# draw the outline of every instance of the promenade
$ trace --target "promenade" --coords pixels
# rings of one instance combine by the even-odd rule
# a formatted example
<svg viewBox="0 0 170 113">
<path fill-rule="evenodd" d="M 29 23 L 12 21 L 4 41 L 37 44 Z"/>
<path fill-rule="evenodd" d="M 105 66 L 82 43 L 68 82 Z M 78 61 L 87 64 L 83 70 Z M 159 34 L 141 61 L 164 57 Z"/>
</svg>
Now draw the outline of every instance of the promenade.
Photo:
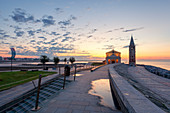
<svg viewBox="0 0 170 113">
<path fill-rule="evenodd" d="M 166 107 L 170 112 L 170 79 L 165 78 L 154 74 L 149 72 L 143 67 L 139 67 L 141 66 L 137 67 L 132 67 L 128 68 L 128 71 L 131 76 L 144 87 L 148 89 L 152 94 L 152 96 L 149 93 L 148 95 L 146 94 L 148 97 L 154 97 L 153 99 L 157 99 L 156 101 L 152 100 L 154 101 L 152 102 L 160 101 L 162 105 L 159 106 Z M 157 104 L 161 104 L 159 103 L 157 102 Z"/>
<path fill-rule="evenodd" d="M 142 94 L 152 102 L 160 108 L 166 112 L 170 112 L 170 79 L 165 78 L 154 74 L 147 71 L 144 67 L 140 66 L 132 67 L 127 65 L 121 64 L 114 67 L 114 68 L 118 73 L 120 75 L 133 86 Z"/>
<path fill-rule="evenodd" d="M 0 92 L 0 106 L 4 105 L 5 104 L 10 102 L 18 97 L 23 94 L 35 88 L 34 86 L 35 83 L 35 86 L 38 86 L 38 79 L 34 80 L 33 81 L 33 82 L 31 81 L 17 86 Z M 57 72 L 57 74 L 50 75 L 46 77 L 43 77 L 41 81 L 41 85 L 42 84 L 50 80 L 59 76 L 59 69 L 54 70 L 53 71 L 51 67 L 49 70 L 45 70 L 39 69 L 39 71 L 44 71 Z M 60 70 L 60 73 L 63 74 L 64 72 L 64 68 L 63 66 Z M 79 70 L 81 70 L 81 68 L 77 68 L 77 72 Z M 1 72 L 9 72 L 9 70 L 7 71 L 0 71 Z M 74 71 L 73 67 L 71 70 L 72 71 Z M 12 70 L 15 71 L 21 71 L 19 70 Z M 29 71 L 31 71 L 30 69 Z M 34 84 L 32 83 L 34 82 Z"/>
<path fill-rule="evenodd" d="M 88 71 L 84 71 L 77 73 L 80 74 L 81 74 L 81 76 L 77 76 L 76 79 L 76 81 L 71 83 L 63 90 L 57 95 L 55 95 L 51 98 L 45 101 L 40 105 L 41 109 L 38 111 L 36 112 L 41 113 L 120 113 L 120 111 L 116 110 L 113 104 L 113 108 L 110 108 L 106 106 L 100 105 L 101 97 L 93 95 L 88 94 L 88 92 L 91 88 L 92 87 L 91 82 L 95 80 L 103 79 L 107 79 L 109 78 L 108 73 L 108 69 L 109 65 L 107 65 L 100 68 L 93 72 Z M 72 79 L 74 78 L 70 77 L 68 78 L 74 80 Z"/>
</svg>

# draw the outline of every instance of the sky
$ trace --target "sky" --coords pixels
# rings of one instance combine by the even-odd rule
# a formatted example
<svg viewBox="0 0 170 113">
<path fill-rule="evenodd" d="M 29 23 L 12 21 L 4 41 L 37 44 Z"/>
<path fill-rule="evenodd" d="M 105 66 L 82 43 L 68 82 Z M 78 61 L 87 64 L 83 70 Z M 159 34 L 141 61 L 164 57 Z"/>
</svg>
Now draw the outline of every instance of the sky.
<svg viewBox="0 0 170 113">
<path fill-rule="evenodd" d="M 105 53 L 113 49 L 120 52 L 122 59 L 128 59 L 128 48 L 131 36 L 133 36 L 136 47 L 136 55 L 137 59 L 170 59 L 170 0 L 0 0 L 0 56 L 5 57 L 10 57 L 10 48 L 15 48 L 16 52 L 16 58 L 38 58 L 42 55 L 47 55 L 50 59 L 57 56 L 62 59 L 65 58 L 74 57 L 78 60 L 104 60 L 106 55 Z"/>
</svg>

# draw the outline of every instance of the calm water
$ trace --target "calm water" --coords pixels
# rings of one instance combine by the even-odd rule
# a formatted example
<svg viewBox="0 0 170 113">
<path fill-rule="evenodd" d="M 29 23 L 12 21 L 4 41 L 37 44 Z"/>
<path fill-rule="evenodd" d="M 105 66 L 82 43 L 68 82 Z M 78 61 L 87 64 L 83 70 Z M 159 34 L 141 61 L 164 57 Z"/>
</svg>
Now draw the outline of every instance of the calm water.
<svg viewBox="0 0 170 113">
<path fill-rule="evenodd" d="M 155 66 L 160 67 L 165 69 L 170 70 L 170 60 L 137 60 L 137 64 L 154 65 L 152 66 Z M 28 64 L 40 64 L 40 62 L 14 62 L 13 65 L 17 65 Z M 77 61 L 74 63 L 81 63 L 96 62 L 102 62 L 100 61 Z M 0 66 L 10 66 L 11 65 L 10 62 L 5 62 L 7 63 L 0 63 Z M 63 64 L 66 62 L 60 61 L 59 64 Z M 122 60 L 122 62 L 127 63 L 128 63 L 128 61 Z M 53 62 L 47 62 L 47 64 L 53 64 Z"/>
<path fill-rule="evenodd" d="M 25 64 L 41 64 L 41 62 L 13 62 L 13 66 L 15 66 Z M 0 61 L 0 66 L 10 66 L 11 64 L 11 62 L 3 62 L 1 63 Z M 73 63 L 84 63 L 93 62 L 97 62 L 95 61 L 76 61 Z M 60 61 L 59 64 L 65 64 L 65 62 L 64 61 Z M 54 64 L 54 62 L 48 62 L 45 64 Z M 69 63 L 70 63 L 70 62 L 69 61 Z"/>
<path fill-rule="evenodd" d="M 170 70 L 170 60 L 137 60 L 137 64 L 141 64 L 150 65 L 162 68 L 169 70 Z M 123 61 L 121 62 L 128 63 L 127 61 Z"/>
<path fill-rule="evenodd" d="M 90 92 L 87 93 L 94 95 L 100 96 L 102 99 L 101 98 L 101 103 L 99 104 L 101 104 L 108 107 L 112 109 L 116 109 L 114 105 L 112 97 L 110 88 L 109 79 L 101 79 L 93 81 L 92 82 L 92 89 L 88 91 Z"/>
</svg>

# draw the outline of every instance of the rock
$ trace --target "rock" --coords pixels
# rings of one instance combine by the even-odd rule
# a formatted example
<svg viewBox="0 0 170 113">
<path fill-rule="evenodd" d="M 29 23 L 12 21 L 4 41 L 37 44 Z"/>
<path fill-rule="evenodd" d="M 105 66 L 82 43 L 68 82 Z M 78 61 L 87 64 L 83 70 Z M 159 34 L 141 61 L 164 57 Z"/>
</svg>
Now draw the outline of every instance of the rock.
<svg viewBox="0 0 170 113">
<path fill-rule="evenodd" d="M 157 67 L 148 65 L 144 65 L 145 69 L 149 71 L 150 72 L 155 74 L 166 78 L 170 78 L 170 71 L 168 71 L 168 70 Z"/>
</svg>

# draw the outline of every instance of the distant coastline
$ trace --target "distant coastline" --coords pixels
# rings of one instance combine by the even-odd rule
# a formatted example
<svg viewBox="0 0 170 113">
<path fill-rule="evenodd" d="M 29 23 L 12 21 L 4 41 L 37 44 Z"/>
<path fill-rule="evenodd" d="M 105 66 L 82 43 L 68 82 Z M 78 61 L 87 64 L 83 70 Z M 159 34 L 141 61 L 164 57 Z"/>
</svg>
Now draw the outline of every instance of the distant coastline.
<svg viewBox="0 0 170 113">
<path fill-rule="evenodd" d="M 137 60 L 137 64 L 150 65 L 162 68 L 168 70 L 170 70 L 170 60 Z M 18 65 L 25 64 L 40 64 L 40 62 L 38 61 L 13 61 L 13 64 L 14 66 L 20 64 Z M 75 64 L 76 63 L 82 63 L 97 62 L 101 62 L 104 60 L 76 60 Z M 6 62 L 0 61 L 0 66 L 4 66 L 3 65 L 5 66 L 10 65 L 10 61 L 4 61 Z M 123 63 L 128 64 L 128 61 L 123 59 L 122 62 Z M 65 63 L 62 59 L 59 63 L 59 64 L 63 64 Z M 53 64 L 52 60 L 51 62 L 47 62 L 47 64 Z"/>
<path fill-rule="evenodd" d="M 140 64 L 143 65 L 141 64 L 146 65 L 151 65 L 157 67 L 159 67 L 163 69 L 170 70 L 170 60 L 164 60 L 160 59 L 162 60 L 139 60 L 135 61 L 138 63 L 136 64 Z M 122 60 L 122 62 L 125 62 L 123 63 L 128 64 L 128 61 L 126 60 Z"/>
</svg>

